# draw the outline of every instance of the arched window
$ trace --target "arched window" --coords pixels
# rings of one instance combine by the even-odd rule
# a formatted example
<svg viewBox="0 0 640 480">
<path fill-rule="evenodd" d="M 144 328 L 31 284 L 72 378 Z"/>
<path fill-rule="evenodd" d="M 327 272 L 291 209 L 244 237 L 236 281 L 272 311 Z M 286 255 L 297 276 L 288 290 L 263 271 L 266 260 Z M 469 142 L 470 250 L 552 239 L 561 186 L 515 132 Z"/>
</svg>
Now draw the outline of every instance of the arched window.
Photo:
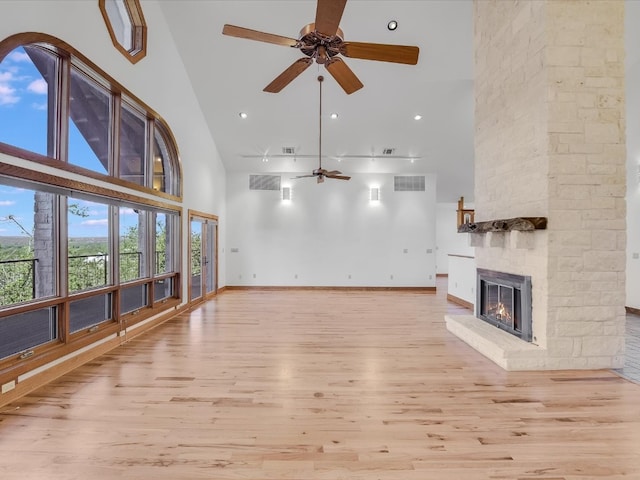
<svg viewBox="0 0 640 480">
<path fill-rule="evenodd" d="M 181 187 L 178 151 L 167 124 L 154 112 L 80 54 L 62 41 L 43 34 L 22 34 L 8 38 L 0 44 L 0 142 L 50 159 L 62 161 L 73 171 L 90 172 L 94 178 L 111 177 L 156 193 L 161 192 L 173 197 L 181 197 Z M 8 150 L 0 144 L 0 152 Z"/>
<path fill-rule="evenodd" d="M 69 45 L 47 34 L 19 34 L 0 42 L 0 155 L 20 162 L 0 161 L 0 351 L 0 384 L 10 380 L 17 364 L 23 372 L 46 364 L 95 342 L 123 335 L 127 328 L 178 306 L 181 302 L 179 283 L 181 263 L 181 178 L 178 151 L 169 127 L 156 113 Z"/>
</svg>

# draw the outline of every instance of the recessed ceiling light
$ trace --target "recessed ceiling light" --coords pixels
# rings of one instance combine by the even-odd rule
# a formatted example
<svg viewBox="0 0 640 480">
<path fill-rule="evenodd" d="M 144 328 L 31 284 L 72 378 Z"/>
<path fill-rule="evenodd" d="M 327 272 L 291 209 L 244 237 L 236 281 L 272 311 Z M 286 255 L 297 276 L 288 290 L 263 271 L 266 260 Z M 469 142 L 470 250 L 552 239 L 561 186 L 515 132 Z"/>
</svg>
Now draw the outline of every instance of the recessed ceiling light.
<svg viewBox="0 0 640 480">
<path fill-rule="evenodd" d="M 338 118 L 338 114 L 336 113 L 332 113 L 330 116 L 331 119 L 336 119 Z"/>
<path fill-rule="evenodd" d="M 262 161 L 266 163 L 267 162 L 269 161 L 267 157 L 263 157 Z"/>
<path fill-rule="evenodd" d="M 246 119 L 248 116 L 248 114 L 244 112 L 240 112 L 239 115 L 242 119 Z"/>
<path fill-rule="evenodd" d="M 390 20 L 387 26 L 388 30 L 392 31 L 396 30 L 398 26 L 398 22 L 394 20 Z"/>
<path fill-rule="evenodd" d="M 414 116 L 414 120 L 420 120 L 422 119 L 422 115 L 418 114 L 417 114 Z"/>
</svg>

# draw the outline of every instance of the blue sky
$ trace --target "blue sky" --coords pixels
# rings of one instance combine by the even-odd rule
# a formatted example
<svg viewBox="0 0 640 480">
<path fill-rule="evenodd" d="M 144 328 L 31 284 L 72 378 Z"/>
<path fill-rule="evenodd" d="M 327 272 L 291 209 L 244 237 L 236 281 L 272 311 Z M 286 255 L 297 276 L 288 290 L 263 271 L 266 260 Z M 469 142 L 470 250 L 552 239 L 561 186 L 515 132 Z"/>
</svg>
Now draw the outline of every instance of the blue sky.
<svg viewBox="0 0 640 480">
<path fill-rule="evenodd" d="M 47 154 L 47 84 L 22 48 L 18 48 L 6 56 L 0 63 L 0 141 L 43 155 Z M 22 189 L 0 184 L 0 236 L 27 236 L 33 232 L 33 191 Z M 108 213 L 107 206 L 72 199 L 69 201 L 85 208 L 89 216 L 85 218 L 74 215 L 69 216 L 69 236 L 106 236 Z M 69 150 L 74 153 L 74 164 L 104 173 L 104 169 L 71 120 L 70 121 Z"/>
</svg>

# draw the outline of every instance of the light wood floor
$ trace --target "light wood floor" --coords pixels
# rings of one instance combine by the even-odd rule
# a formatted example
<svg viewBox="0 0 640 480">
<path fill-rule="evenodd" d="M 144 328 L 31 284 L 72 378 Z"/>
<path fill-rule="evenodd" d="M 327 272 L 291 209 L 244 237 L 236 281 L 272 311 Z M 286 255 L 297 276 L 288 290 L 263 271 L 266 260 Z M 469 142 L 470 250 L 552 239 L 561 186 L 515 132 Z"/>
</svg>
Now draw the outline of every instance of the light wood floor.
<svg viewBox="0 0 640 480">
<path fill-rule="evenodd" d="M 0 478 L 4 480 L 110 479 L 319 480 L 524 480 L 640 479 L 640 386 L 606 371 L 507 373 L 446 332 L 443 319 L 446 311 L 466 311 L 446 302 L 443 287 L 438 294 L 327 291 L 271 292 L 231 291 L 137 339 L 2 410 L 0 414 Z"/>
</svg>

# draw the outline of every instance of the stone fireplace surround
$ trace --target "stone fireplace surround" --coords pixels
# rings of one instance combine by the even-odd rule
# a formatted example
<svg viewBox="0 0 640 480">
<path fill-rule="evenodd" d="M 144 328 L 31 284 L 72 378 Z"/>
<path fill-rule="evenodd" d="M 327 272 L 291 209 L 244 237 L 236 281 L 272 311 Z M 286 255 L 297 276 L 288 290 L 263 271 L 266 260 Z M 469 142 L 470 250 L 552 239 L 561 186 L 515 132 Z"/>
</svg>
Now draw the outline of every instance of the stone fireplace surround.
<svg viewBox="0 0 640 480">
<path fill-rule="evenodd" d="M 626 265 L 626 162 L 624 1 L 525 2 L 508 0 L 497 2 L 474 1 L 474 185 L 475 220 L 482 221 L 493 218 L 541 215 L 549 219 L 548 229 L 529 232 L 504 232 L 470 233 L 477 267 L 528 276 L 532 279 L 533 344 L 525 342 L 472 316 L 447 317 L 447 327 L 453 332 L 508 370 L 599 369 L 619 368 L 624 364 Z"/>
<path fill-rule="evenodd" d="M 540 334 L 543 329 L 540 324 L 532 326 L 533 334 L 532 342 L 528 342 L 494 326 L 477 317 L 477 311 L 472 315 L 445 315 L 447 329 L 491 360 L 506 370 L 531 370 L 548 369 L 550 363 L 556 363 L 549 360 L 549 351 L 539 343 L 545 340 L 545 334 Z M 503 259 L 508 256 L 505 251 L 520 252 L 523 259 L 520 266 L 537 262 L 525 260 L 527 256 L 535 256 L 536 245 L 544 242 L 545 231 L 521 231 L 513 230 L 505 232 L 491 232 L 483 234 L 469 233 L 471 246 L 476 247 L 476 252 L 482 248 L 497 259 Z M 540 264 L 535 272 L 514 271 L 515 267 L 506 265 L 496 262 L 492 270 L 510 270 L 519 275 L 530 273 L 544 275 Z M 536 305 L 536 294 L 532 293 L 533 306 Z"/>
</svg>

